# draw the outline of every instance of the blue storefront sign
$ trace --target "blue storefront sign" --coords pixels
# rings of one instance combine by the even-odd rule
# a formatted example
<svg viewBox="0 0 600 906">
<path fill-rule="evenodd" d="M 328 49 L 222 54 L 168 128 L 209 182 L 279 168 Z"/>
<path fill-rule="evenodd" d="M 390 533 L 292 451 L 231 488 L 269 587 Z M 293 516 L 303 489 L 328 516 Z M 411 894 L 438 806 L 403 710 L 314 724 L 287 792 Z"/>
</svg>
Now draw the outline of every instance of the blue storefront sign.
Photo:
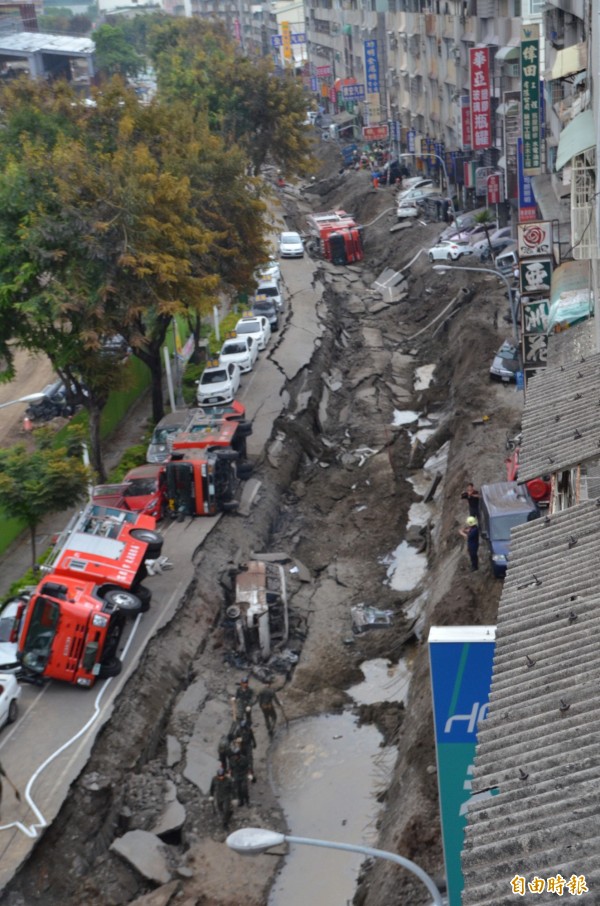
<svg viewBox="0 0 600 906">
<path fill-rule="evenodd" d="M 342 95 L 344 99 L 353 100 L 361 100 L 365 98 L 365 88 L 364 84 L 356 84 L 352 85 L 342 85 Z"/>
<path fill-rule="evenodd" d="M 410 129 L 407 134 L 407 138 L 408 152 L 415 154 L 415 148 L 416 130 Z"/>
<path fill-rule="evenodd" d="M 364 40 L 364 49 L 367 93 L 378 93 L 380 89 L 379 84 L 379 68 L 377 44 L 377 39 Z"/>
<path fill-rule="evenodd" d="M 523 146 L 523 140 L 519 137 L 517 140 L 517 164 L 518 184 L 519 222 L 525 222 L 539 219 L 537 218 L 537 209 L 531 176 L 525 174 L 524 169 Z"/>
<path fill-rule="evenodd" d="M 432 627 L 429 636 L 429 649 L 440 806 L 449 906 L 460 906 L 463 883 L 461 856 L 468 803 L 471 796 L 471 783 L 478 725 L 487 715 L 495 643 L 495 626 L 468 626 L 464 627 Z"/>
</svg>

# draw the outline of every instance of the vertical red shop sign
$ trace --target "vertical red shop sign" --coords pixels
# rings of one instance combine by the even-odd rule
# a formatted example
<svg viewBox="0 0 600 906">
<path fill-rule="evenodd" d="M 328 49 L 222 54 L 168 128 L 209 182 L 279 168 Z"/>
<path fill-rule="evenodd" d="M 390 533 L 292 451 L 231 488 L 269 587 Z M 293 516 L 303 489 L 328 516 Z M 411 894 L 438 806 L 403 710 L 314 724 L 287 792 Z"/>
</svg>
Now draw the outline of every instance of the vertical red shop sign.
<svg viewBox="0 0 600 906">
<path fill-rule="evenodd" d="M 473 150 L 483 150 L 492 146 L 491 130 L 489 47 L 469 48 L 471 112 L 471 138 Z"/>
<path fill-rule="evenodd" d="M 469 149 L 471 146 L 471 110 L 468 96 L 460 96 L 460 103 L 462 149 Z"/>
</svg>

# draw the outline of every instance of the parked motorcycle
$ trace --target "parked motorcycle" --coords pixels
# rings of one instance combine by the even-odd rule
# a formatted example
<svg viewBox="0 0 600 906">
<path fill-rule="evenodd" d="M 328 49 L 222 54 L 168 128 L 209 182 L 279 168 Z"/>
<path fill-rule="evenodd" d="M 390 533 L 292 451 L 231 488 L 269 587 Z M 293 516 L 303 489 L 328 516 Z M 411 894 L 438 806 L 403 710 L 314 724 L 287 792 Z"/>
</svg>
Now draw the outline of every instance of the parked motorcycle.
<svg viewBox="0 0 600 906">
<path fill-rule="evenodd" d="M 62 381 L 57 381 L 46 386 L 42 391 L 43 397 L 31 403 L 26 410 L 26 414 L 31 420 L 40 421 L 48 421 L 56 417 L 68 417 L 73 414 L 73 407 L 68 403 L 65 385 Z"/>
</svg>

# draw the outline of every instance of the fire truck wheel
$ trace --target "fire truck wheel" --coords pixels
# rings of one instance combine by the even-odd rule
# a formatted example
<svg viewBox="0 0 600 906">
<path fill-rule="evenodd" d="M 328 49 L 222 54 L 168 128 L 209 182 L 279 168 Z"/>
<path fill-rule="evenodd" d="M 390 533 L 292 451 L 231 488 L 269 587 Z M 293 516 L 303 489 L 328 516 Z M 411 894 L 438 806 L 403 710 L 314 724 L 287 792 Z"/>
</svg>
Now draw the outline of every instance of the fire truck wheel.
<svg viewBox="0 0 600 906">
<path fill-rule="evenodd" d="M 18 703 L 16 699 L 12 699 L 10 702 L 9 707 L 7 719 L 7 724 L 13 723 L 16 721 L 18 714 Z"/>
<path fill-rule="evenodd" d="M 141 612 L 146 613 L 149 609 L 152 596 L 152 592 L 148 587 L 143 585 L 138 585 L 135 590 L 135 595 L 140 599 L 142 607 L 141 608 Z"/>
<path fill-rule="evenodd" d="M 252 423 L 246 420 L 244 420 L 237 423 L 237 432 L 240 437 L 246 437 L 251 435 L 253 430 Z"/>
<path fill-rule="evenodd" d="M 119 658 L 113 657 L 105 662 L 100 664 L 99 675 L 100 678 L 109 678 L 118 676 L 122 670 L 122 663 Z"/>
<path fill-rule="evenodd" d="M 106 602 L 115 606 L 125 615 L 135 617 L 143 610 L 142 600 L 135 595 L 123 589 L 111 589 L 106 592 L 104 599 Z"/>
<path fill-rule="evenodd" d="M 215 453 L 217 457 L 220 461 L 233 462 L 239 460 L 239 453 L 232 449 L 226 449 L 219 447 L 215 447 L 208 449 Z"/>
<path fill-rule="evenodd" d="M 231 512 L 235 512 L 239 507 L 239 502 L 234 500 L 235 501 L 227 501 L 222 503 L 221 508 L 224 513 Z"/>
<path fill-rule="evenodd" d="M 139 541 L 147 543 L 148 547 L 146 554 L 146 557 L 150 559 L 155 558 L 161 554 L 163 543 L 163 537 L 158 533 L 149 529 L 132 529 L 130 533 L 131 537 Z"/>
<path fill-rule="evenodd" d="M 236 472 L 238 479 L 244 481 L 250 478 L 253 472 L 253 466 L 251 463 L 246 462 L 242 463 L 238 463 L 236 468 Z"/>
</svg>

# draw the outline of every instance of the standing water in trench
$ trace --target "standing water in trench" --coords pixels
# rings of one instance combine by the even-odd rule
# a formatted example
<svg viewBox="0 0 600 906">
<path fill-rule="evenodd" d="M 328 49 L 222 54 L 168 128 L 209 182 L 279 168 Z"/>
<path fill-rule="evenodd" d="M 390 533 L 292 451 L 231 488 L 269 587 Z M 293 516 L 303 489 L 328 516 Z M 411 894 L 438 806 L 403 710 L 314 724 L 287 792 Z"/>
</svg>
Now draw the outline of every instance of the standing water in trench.
<svg viewBox="0 0 600 906">
<path fill-rule="evenodd" d="M 356 718 L 350 711 L 334 715 L 325 715 L 294 722 L 287 732 L 280 733 L 271 758 L 272 775 L 291 834 L 375 847 L 377 835 L 375 823 L 381 807 L 376 800 L 377 792 L 386 788 L 396 755 L 395 747 L 380 748 L 382 736 L 373 725 L 358 726 Z M 359 868 L 365 857 L 361 855 L 292 844 L 271 891 L 269 906 L 345 906 L 353 899 Z M 408 692 L 409 674 L 405 664 L 390 668 L 386 660 L 378 659 L 360 665 L 366 680 L 347 691 L 359 703 L 404 700 Z"/>
</svg>

